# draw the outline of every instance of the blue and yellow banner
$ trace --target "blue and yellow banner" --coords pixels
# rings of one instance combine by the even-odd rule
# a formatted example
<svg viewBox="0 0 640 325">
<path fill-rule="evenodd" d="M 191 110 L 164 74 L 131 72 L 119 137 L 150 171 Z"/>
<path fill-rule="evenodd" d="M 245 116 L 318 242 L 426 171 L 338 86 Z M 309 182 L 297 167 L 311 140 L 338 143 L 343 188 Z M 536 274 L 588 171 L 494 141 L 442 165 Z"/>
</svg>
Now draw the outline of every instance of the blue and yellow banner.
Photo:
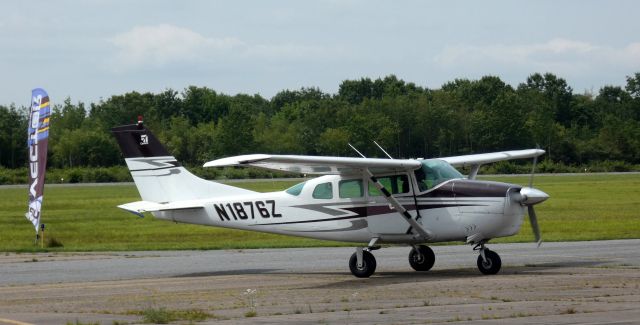
<svg viewBox="0 0 640 325">
<path fill-rule="evenodd" d="M 51 113 L 49 97 L 45 90 L 38 88 L 32 91 L 31 106 L 28 123 L 28 136 L 27 140 L 28 152 L 28 161 L 29 165 L 28 170 L 29 177 L 28 190 L 29 190 L 28 211 L 24 216 L 33 223 L 37 234 L 39 229 L 43 196 L 47 157 L 48 139 Z"/>
</svg>

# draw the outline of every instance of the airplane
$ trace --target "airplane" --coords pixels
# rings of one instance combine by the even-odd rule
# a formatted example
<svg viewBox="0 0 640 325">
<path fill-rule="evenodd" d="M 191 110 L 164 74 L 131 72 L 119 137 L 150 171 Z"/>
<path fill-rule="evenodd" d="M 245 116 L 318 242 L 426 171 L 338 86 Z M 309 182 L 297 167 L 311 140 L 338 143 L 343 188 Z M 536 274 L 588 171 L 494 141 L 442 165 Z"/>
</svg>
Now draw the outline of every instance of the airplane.
<svg viewBox="0 0 640 325">
<path fill-rule="evenodd" d="M 371 252 L 385 245 L 410 245 L 409 264 L 415 271 L 429 271 L 435 263 L 435 255 L 428 243 L 461 241 L 474 246 L 473 251 L 478 251 L 477 266 L 481 273 L 487 275 L 497 274 L 501 268 L 501 257 L 485 245 L 490 239 L 515 235 L 522 226 L 526 207 L 538 247 L 542 243 L 534 206 L 548 199 L 549 195 L 532 187 L 533 169 L 529 186 L 476 180 L 480 165 L 506 160 L 532 158 L 535 166 L 536 159 L 545 152 L 539 149 L 518 150 L 430 159 L 397 159 L 287 155 L 252 154 L 224 158 L 206 162 L 203 167 L 250 166 L 266 169 L 321 176 L 307 180 L 282 191 L 261 193 L 199 178 L 183 167 L 145 126 L 140 117 L 138 123 L 111 128 L 142 200 L 117 206 L 141 217 L 147 211 L 157 218 L 183 223 L 238 229 L 327 240 L 359 243 L 348 262 L 351 273 L 356 277 L 368 278 L 376 271 L 376 259 Z M 470 173 L 466 177 L 454 167 L 470 167 Z"/>
</svg>

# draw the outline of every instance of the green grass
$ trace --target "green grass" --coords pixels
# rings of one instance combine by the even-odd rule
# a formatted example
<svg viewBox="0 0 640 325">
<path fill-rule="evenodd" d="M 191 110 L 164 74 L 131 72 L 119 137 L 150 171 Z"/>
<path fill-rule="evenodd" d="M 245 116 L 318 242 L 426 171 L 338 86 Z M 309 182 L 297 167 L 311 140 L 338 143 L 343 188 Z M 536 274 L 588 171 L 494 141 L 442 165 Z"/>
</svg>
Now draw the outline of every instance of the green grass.
<svg viewBox="0 0 640 325">
<path fill-rule="evenodd" d="M 132 185 L 97 187 L 90 186 L 76 187 L 47 187 L 45 191 L 42 219 L 46 226 L 45 240 L 54 239 L 64 246 L 46 248 L 45 251 L 79 251 L 207 249 L 297 247 L 322 246 L 334 246 L 340 243 L 253 232 L 175 223 L 156 219 L 149 215 L 141 219 L 116 207 L 120 204 L 140 200 L 137 189 Z M 41 251 L 40 246 L 34 246 L 35 231 L 32 226 L 24 217 L 26 209 L 26 188 L 12 189 L 0 189 L 0 251 L 16 251 L 20 252 Z M 281 190 L 292 185 L 297 181 L 287 182 L 261 181 L 263 182 L 244 182 L 233 185 L 261 191 Z"/>
<path fill-rule="evenodd" d="M 150 216 L 140 218 L 118 209 L 116 205 L 141 199 L 133 185 L 98 187 L 47 187 L 43 205 L 43 221 L 47 226 L 46 239 L 53 239 L 63 246 L 45 248 L 49 251 L 161 250 L 176 249 L 210 249 L 332 246 L 345 244 L 293 237 L 174 223 L 155 219 Z M 640 238 L 640 175 L 582 175 L 578 176 L 537 176 L 533 185 L 551 195 L 551 199 L 536 207 L 544 241 L 563 241 L 635 238 Z M 0 251 L 41 251 L 34 244 L 34 229 L 24 217 L 26 209 L 26 188 L 10 189 L 0 189 Z M 282 182 L 264 181 L 259 182 L 236 183 L 235 186 L 261 191 L 281 190 L 297 182 Z M 520 233 L 515 236 L 496 240 L 500 242 L 516 242 L 533 241 L 527 220 Z M 493 180 L 523 184 L 528 182 L 527 176 L 493 178 Z"/>
</svg>

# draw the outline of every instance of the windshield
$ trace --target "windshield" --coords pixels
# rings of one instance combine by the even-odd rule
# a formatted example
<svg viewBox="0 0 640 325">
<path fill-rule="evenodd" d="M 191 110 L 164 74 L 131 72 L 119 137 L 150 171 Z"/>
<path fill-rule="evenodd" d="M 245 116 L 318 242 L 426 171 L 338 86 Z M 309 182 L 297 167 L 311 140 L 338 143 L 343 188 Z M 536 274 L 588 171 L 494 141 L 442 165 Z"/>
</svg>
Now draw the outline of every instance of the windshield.
<svg viewBox="0 0 640 325">
<path fill-rule="evenodd" d="M 464 176 L 448 163 L 442 160 L 434 159 L 422 160 L 422 167 L 414 172 L 417 180 L 420 192 L 430 189 L 441 183 L 451 179 L 455 179 L 464 178 Z"/>
<path fill-rule="evenodd" d="M 301 192 L 306 182 L 301 182 L 303 183 L 299 183 L 285 190 L 285 192 L 291 195 L 298 196 Z"/>
</svg>

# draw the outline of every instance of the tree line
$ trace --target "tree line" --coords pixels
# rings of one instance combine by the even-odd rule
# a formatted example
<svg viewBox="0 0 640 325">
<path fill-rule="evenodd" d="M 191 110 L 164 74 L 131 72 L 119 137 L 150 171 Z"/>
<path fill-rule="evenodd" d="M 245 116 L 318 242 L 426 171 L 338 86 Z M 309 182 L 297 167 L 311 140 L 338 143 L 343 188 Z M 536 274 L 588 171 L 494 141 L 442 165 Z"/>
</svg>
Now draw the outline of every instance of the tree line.
<svg viewBox="0 0 640 325">
<path fill-rule="evenodd" d="M 446 83 L 439 89 L 428 89 L 392 76 L 373 80 L 369 78 L 342 81 L 336 94 L 325 93 L 316 87 L 281 91 L 270 99 L 257 95 L 226 95 L 209 88 L 192 86 L 180 92 L 170 89 L 157 94 L 130 92 L 93 103 L 73 102 L 68 98 L 57 104 L 53 95 L 48 164 L 55 168 L 86 167 L 106 167 L 124 164 L 119 149 L 109 131 L 111 127 L 136 122 L 138 115 L 143 115 L 145 123 L 182 163 L 195 166 L 212 159 L 239 154 L 256 153 L 355 156 L 346 143 L 350 143 L 369 157 L 384 157 L 371 141 L 377 141 L 393 156 L 399 158 L 433 157 L 539 147 L 548 151 L 545 160 L 571 166 L 586 166 L 606 161 L 614 161 L 634 165 L 640 164 L 640 73 L 627 76 L 625 86 L 604 86 L 596 93 L 575 93 L 565 80 L 550 73 L 534 73 L 515 88 L 495 76 L 486 76 L 477 80 L 459 79 Z M 0 106 L 0 168 L 24 168 L 27 163 L 26 132 L 28 107 Z"/>
</svg>

